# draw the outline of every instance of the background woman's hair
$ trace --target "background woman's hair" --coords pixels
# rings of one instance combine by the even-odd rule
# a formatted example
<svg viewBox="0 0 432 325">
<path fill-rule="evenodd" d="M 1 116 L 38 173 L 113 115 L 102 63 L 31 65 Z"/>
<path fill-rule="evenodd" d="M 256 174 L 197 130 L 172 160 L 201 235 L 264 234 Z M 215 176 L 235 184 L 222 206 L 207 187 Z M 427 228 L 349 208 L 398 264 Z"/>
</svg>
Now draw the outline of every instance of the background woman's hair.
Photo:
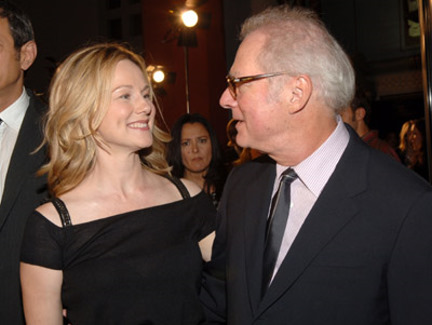
<svg viewBox="0 0 432 325">
<path fill-rule="evenodd" d="M 415 128 L 421 133 L 423 138 L 423 142 L 424 142 L 425 136 L 425 124 L 424 119 L 417 119 L 415 120 L 411 120 L 407 121 L 402 125 L 401 130 L 399 135 L 400 141 L 399 145 L 399 149 L 402 153 L 406 151 L 409 144 L 408 141 L 408 134 L 412 132 Z M 424 144 L 423 147 L 424 149 Z"/>
</svg>

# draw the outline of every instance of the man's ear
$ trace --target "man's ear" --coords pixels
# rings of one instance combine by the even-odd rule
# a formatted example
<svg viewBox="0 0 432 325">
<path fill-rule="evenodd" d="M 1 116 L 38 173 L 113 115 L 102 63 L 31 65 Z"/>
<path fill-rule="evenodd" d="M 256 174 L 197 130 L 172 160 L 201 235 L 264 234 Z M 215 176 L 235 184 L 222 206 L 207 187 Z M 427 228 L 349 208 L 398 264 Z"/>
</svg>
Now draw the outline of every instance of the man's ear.
<svg viewBox="0 0 432 325">
<path fill-rule="evenodd" d="M 289 101 L 291 105 L 291 113 L 295 113 L 301 110 L 305 107 L 309 100 L 311 96 L 313 87 L 312 82 L 309 77 L 310 76 L 304 75 L 300 75 L 295 77 L 291 94 L 289 96 Z"/>
<path fill-rule="evenodd" d="M 28 42 L 21 46 L 20 53 L 20 62 L 21 68 L 24 72 L 25 71 L 32 65 L 36 58 L 37 54 L 37 47 L 35 42 L 33 41 L 28 41 Z"/>
<path fill-rule="evenodd" d="M 364 120 L 366 113 L 366 111 L 364 107 L 359 107 L 355 110 L 354 115 L 354 117 L 356 121 L 363 120 Z"/>
</svg>

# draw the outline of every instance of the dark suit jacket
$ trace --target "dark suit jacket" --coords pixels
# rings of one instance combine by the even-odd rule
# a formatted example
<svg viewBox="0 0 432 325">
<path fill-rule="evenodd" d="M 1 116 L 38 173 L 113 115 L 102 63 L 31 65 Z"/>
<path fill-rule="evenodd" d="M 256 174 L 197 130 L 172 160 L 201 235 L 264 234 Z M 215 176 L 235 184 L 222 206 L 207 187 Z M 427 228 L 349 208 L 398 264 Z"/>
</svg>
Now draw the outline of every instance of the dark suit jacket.
<svg viewBox="0 0 432 325">
<path fill-rule="evenodd" d="M 210 320 L 217 324 L 226 322 L 230 325 L 265 324 L 313 325 L 317 324 L 340 325 L 432 325 L 432 191 L 429 184 L 397 162 L 363 143 L 351 130 L 349 144 L 335 170 L 305 221 L 272 284 L 262 299 L 260 294 L 263 247 L 265 226 L 275 174 L 275 163 L 263 160 L 252 162 L 233 170 L 227 181 L 220 206 L 218 226 L 212 261 L 206 265 L 202 290 L 202 298 Z"/>
<path fill-rule="evenodd" d="M 11 159 L 6 179 L 0 210 L 0 324 L 8 324 L 15 325 L 24 324 L 19 281 L 19 267 L 21 240 L 28 215 L 41 203 L 46 194 L 46 181 L 44 177 L 35 177 L 35 174 L 45 159 L 45 152 L 41 151 L 35 154 L 30 154 L 42 141 L 42 137 L 40 119 L 45 107 L 29 90 L 30 103 L 21 127 Z"/>
</svg>

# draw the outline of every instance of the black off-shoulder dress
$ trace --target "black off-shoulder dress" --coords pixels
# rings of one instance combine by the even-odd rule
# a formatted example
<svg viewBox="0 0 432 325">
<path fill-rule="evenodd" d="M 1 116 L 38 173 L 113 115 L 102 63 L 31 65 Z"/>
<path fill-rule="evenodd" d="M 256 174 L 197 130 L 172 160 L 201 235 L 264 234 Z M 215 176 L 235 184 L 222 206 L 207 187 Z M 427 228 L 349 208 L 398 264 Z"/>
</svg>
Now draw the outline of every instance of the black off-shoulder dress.
<svg viewBox="0 0 432 325">
<path fill-rule="evenodd" d="M 214 230 L 215 208 L 206 193 L 202 192 L 196 196 L 167 204 L 125 213 L 86 223 L 61 227 L 56 226 L 36 211 L 29 218 L 23 242 L 21 260 L 27 263 L 63 271 L 62 300 L 71 325 L 102 324 L 149 325 L 204 324 L 204 317 L 198 296 L 200 286 L 202 259 L 197 242 Z"/>
</svg>

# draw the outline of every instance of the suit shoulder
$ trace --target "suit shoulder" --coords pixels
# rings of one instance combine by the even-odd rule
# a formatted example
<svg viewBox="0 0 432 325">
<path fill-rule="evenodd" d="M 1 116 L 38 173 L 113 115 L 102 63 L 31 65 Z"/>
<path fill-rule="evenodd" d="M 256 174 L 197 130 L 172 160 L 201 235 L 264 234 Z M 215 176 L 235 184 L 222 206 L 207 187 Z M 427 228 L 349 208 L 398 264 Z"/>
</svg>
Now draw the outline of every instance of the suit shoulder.
<svg viewBox="0 0 432 325">
<path fill-rule="evenodd" d="M 381 152 L 371 149 L 370 162 L 370 171 L 372 179 L 378 179 L 389 187 L 389 191 L 392 191 L 396 189 L 403 191 L 432 191 L 432 187 L 430 183 L 420 175 L 408 168 L 406 166 Z"/>
<path fill-rule="evenodd" d="M 236 175 L 236 177 L 243 176 L 247 176 L 251 174 L 262 172 L 263 170 L 267 170 L 269 168 L 274 168 L 275 164 L 275 162 L 270 158 L 266 155 L 259 157 L 251 161 L 249 161 L 239 166 L 234 167 L 231 172 L 231 175 Z"/>
<path fill-rule="evenodd" d="M 32 90 L 28 89 L 26 89 L 28 96 L 29 94 L 30 99 L 29 108 L 33 109 L 38 115 L 44 115 L 48 108 L 46 103 L 42 95 L 40 94 L 35 94 Z"/>
</svg>

